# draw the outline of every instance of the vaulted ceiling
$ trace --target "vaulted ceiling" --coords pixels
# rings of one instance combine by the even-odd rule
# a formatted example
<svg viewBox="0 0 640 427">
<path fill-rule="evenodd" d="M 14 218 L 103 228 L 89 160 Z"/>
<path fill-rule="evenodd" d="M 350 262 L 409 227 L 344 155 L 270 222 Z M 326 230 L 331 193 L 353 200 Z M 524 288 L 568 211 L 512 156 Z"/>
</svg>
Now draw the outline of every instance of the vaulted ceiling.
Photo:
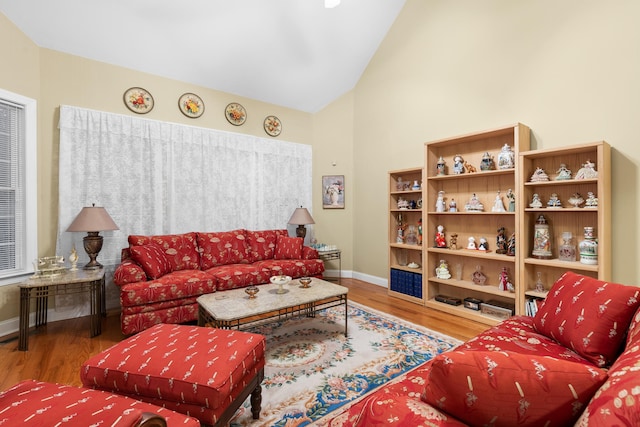
<svg viewBox="0 0 640 427">
<path fill-rule="evenodd" d="M 316 112 L 354 87 L 402 8 L 406 0 L 344 0 L 335 8 L 324 8 L 324 0 L 192 0 L 187 2 L 167 0 L 0 0 L 0 11 L 40 47 L 58 51 L 186 82 L 273 104 L 308 112 Z"/>
</svg>

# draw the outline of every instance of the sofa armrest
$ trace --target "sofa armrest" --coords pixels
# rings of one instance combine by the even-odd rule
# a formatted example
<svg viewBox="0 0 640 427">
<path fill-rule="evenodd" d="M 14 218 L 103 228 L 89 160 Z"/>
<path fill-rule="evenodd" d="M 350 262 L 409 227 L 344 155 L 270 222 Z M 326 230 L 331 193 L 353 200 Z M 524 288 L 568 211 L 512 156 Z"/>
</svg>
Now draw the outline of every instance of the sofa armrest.
<svg viewBox="0 0 640 427">
<path fill-rule="evenodd" d="M 134 283 L 147 281 L 147 277 L 145 272 L 143 268 L 131 259 L 126 259 L 115 270 L 113 279 L 115 284 L 118 286 L 121 286 L 130 283 Z"/>
<path fill-rule="evenodd" d="M 319 258 L 319 254 L 317 250 L 311 247 L 307 246 L 303 246 L 302 253 L 302 259 L 317 259 Z"/>
</svg>

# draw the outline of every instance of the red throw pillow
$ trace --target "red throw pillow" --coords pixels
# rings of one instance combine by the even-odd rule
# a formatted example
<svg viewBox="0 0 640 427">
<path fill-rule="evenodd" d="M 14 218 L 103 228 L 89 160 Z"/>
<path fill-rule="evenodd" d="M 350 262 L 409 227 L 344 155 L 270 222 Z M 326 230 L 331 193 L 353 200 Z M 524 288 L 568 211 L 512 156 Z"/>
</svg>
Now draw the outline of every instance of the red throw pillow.
<svg viewBox="0 0 640 427">
<path fill-rule="evenodd" d="M 303 238 L 297 237 L 291 237 L 280 235 L 277 238 L 274 259 L 278 260 L 291 259 L 301 259 L 302 255 L 303 242 Z"/>
<path fill-rule="evenodd" d="M 157 279 L 172 271 L 171 270 L 171 266 L 162 249 L 155 244 L 147 244 L 149 245 L 133 246 L 129 248 L 132 259 L 142 266 L 147 276 L 151 279 Z"/>
<path fill-rule="evenodd" d="M 640 304 L 640 288 L 607 282 L 572 272 L 566 272 L 555 282 L 534 318 L 534 327 L 540 333 L 553 339 L 601 367 L 609 366 L 619 354 L 627 330 L 634 314 Z"/>
<path fill-rule="evenodd" d="M 436 407 L 470 425 L 490 425 L 494 427 L 530 426 L 535 427 L 548 425 L 557 426 L 572 425 L 594 394 L 607 378 L 606 371 L 589 364 L 503 351 L 453 351 L 438 355 L 434 360 L 422 398 L 427 403 Z"/>
</svg>

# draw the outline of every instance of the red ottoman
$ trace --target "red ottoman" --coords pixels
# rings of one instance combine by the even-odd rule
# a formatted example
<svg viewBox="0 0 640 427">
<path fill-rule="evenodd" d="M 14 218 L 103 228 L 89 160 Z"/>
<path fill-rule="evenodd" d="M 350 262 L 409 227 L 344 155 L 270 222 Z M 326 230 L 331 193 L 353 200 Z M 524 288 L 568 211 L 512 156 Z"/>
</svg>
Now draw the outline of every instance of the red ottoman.
<svg viewBox="0 0 640 427">
<path fill-rule="evenodd" d="M 237 331 L 182 325 L 159 324 L 126 339 L 86 361 L 81 368 L 81 381 L 86 386 L 109 391 L 138 399 L 198 418 L 203 423 L 209 425 L 225 425 L 250 394 L 254 420 L 259 418 L 261 399 L 261 384 L 264 374 L 265 336 Z"/>
<path fill-rule="evenodd" d="M 200 427 L 200 422 L 196 419 L 167 409 L 115 394 L 86 388 L 81 388 L 32 380 L 25 380 L 0 393 L 0 425 L 33 427 L 54 426 L 77 427 L 96 426 L 100 425 L 118 427 Z"/>
</svg>

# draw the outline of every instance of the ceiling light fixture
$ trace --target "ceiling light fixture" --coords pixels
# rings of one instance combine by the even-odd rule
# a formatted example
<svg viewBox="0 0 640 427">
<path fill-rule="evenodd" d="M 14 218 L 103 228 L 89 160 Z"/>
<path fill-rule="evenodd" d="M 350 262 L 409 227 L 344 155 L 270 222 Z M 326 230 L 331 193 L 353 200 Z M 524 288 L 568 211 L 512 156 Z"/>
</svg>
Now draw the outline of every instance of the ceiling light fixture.
<svg viewBox="0 0 640 427">
<path fill-rule="evenodd" d="M 340 4 L 341 0 L 324 0 L 324 7 L 327 8 L 334 8 Z"/>
</svg>

